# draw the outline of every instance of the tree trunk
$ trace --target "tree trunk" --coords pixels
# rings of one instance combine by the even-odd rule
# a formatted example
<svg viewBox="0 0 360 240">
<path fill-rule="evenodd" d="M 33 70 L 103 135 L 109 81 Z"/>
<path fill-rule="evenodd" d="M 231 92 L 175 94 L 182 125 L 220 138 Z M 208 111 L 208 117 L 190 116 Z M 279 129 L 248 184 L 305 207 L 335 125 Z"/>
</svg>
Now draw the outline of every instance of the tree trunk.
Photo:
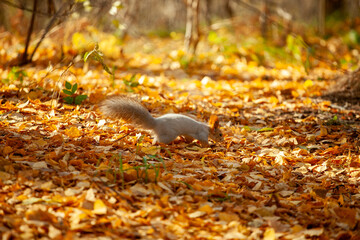
<svg viewBox="0 0 360 240">
<path fill-rule="evenodd" d="M 326 0 L 319 0 L 318 4 L 319 9 L 318 16 L 318 31 L 320 35 L 324 35 L 325 33 L 325 28 L 326 10 Z"/>
<path fill-rule="evenodd" d="M 199 6 L 200 0 L 187 0 L 186 3 L 187 14 L 186 18 L 186 22 L 185 43 L 185 47 L 187 51 L 194 54 L 196 50 L 197 45 L 199 41 L 200 36 L 199 27 Z"/>
<path fill-rule="evenodd" d="M 264 39 L 267 39 L 268 28 L 269 8 L 269 1 L 267 0 L 262 0 L 264 1 L 263 10 L 260 17 L 261 27 L 261 34 Z"/>
<path fill-rule="evenodd" d="M 33 10 L 31 20 L 28 31 L 26 40 L 24 54 L 23 52 L 22 58 L 20 64 L 21 65 L 27 64 L 29 60 L 28 59 L 28 48 L 30 43 L 31 35 L 32 34 L 35 20 L 37 8 L 37 4 L 38 0 L 33 0 Z"/>
</svg>

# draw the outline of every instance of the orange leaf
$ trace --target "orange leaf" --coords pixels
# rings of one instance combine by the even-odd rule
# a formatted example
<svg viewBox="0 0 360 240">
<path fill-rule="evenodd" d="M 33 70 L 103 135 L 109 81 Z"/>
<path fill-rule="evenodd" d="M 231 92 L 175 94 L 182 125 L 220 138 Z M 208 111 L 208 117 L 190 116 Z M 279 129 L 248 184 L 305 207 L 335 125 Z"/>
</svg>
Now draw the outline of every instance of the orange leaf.
<svg viewBox="0 0 360 240">
<path fill-rule="evenodd" d="M 75 138 L 80 137 L 81 135 L 81 133 L 79 129 L 75 127 L 71 127 L 70 129 L 66 129 L 65 132 L 65 133 L 68 137 Z"/>
<path fill-rule="evenodd" d="M 8 146 L 5 146 L 3 149 L 3 153 L 4 155 L 8 155 L 9 153 L 13 152 L 13 151 L 12 147 Z"/>
</svg>

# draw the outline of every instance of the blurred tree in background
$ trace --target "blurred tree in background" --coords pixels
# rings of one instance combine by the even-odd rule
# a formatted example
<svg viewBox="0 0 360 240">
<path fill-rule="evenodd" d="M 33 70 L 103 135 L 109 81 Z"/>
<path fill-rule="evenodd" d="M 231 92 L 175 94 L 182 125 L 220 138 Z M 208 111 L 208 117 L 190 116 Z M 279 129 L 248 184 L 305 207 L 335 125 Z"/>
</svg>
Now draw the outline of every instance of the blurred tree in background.
<svg viewBox="0 0 360 240">
<path fill-rule="evenodd" d="M 37 20 L 35 23 L 34 30 L 38 31 L 46 27 L 48 20 L 65 4 L 73 10 L 68 10 L 59 17 L 59 21 L 64 19 L 67 15 L 76 16 L 89 16 L 88 20 L 105 30 L 115 32 L 120 29 L 130 34 L 141 34 L 148 33 L 153 31 L 158 32 L 184 31 L 186 20 L 186 0 L 149 0 L 145 1 L 125 0 L 121 1 L 109 0 L 92 1 L 84 0 L 67 1 L 61 0 L 33 1 L 17 0 L 0 0 L 0 24 L 5 30 L 14 31 L 24 35 L 27 31 L 33 10 L 34 2 L 37 2 L 36 16 Z M 305 0 L 229 0 L 222 1 L 216 0 L 200 0 L 199 9 L 199 17 L 201 25 L 210 25 L 220 20 L 233 19 L 235 24 L 242 24 L 245 22 L 253 23 L 249 20 L 252 18 L 258 18 L 260 23 L 259 9 L 270 18 L 286 18 L 298 23 L 303 23 L 312 26 L 316 25 L 324 31 L 325 25 L 323 25 L 326 17 L 338 17 L 354 19 L 359 16 L 359 5 L 358 1 L 345 0 L 321 0 L 317 1 Z"/>
<path fill-rule="evenodd" d="M 20 0 L 0 0 L 0 29 L 6 36 L 6 31 L 19 35 L 23 42 L 25 49 L 17 63 L 24 64 L 31 62 L 39 46 L 48 35 L 56 36 L 63 52 L 62 56 L 69 52 L 63 46 L 70 41 L 81 49 L 84 42 L 84 36 L 77 34 L 89 26 L 93 26 L 102 31 L 113 34 L 109 41 L 120 43 L 128 36 L 136 37 L 154 35 L 162 37 L 169 37 L 172 32 L 185 33 L 186 27 L 185 44 L 190 51 L 194 53 L 198 45 L 197 42 L 205 37 L 210 33 L 224 27 L 228 28 L 236 38 L 244 37 L 258 33 L 265 39 L 272 41 L 276 45 L 282 47 L 289 45 L 289 36 L 298 37 L 311 54 L 318 46 L 313 44 L 305 35 L 313 30 L 317 31 L 321 37 L 329 38 L 331 35 L 345 32 L 350 47 L 354 47 L 358 42 L 359 36 L 357 26 L 357 21 L 359 14 L 359 1 L 321 0 L 317 1 L 307 0 L 215 0 L 151 0 L 144 1 L 128 0 L 101 0 L 97 1 L 81 0 L 50 0 L 44 1 L 34 0 L 30 1 Z M 326 59 L 330 64 L 340 65 L 336 59 Z M 343 28 L 341 23 L 345 21 L 347 28 Z M 112 56 L 119 59 L 121 53 Z M 326 58 L 322 56 L 316 56 L 321 60 Z"/>
</svg>

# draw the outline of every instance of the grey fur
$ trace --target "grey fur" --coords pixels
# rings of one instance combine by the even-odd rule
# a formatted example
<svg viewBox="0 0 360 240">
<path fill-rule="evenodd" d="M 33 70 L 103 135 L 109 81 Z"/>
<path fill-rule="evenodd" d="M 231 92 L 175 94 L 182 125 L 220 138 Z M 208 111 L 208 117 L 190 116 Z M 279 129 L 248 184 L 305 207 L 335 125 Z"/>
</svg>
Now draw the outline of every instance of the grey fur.
<svg viewBox="0 0 360 240">
<path fill-rule="evenodd" d="M 132 124 L 134 124 L 143 128 L 152 130 L 156 124 L 155 119 L 148 111 L 147 109 L 134 99 L 122 96 L 114 96 L 108 98 L 101 103 L 99 107 L 100 111 L 107 117 L 121 119 Z"/>
</svg>

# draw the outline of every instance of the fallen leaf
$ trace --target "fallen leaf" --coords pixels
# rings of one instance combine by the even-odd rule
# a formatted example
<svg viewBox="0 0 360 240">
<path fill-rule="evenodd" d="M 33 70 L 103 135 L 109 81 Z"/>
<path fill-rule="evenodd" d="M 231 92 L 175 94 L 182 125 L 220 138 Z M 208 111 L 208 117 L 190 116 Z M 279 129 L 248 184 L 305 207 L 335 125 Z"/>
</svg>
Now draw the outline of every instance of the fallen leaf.
<svg viewBox="0 0 360 240">
<path fill-rule="evenodd" d="M 95 214 L 99 215 L 103 215 L 107 213 L 107 207 L 102 200 L 98 199 L 96 199 L 94 203 L 94 208 L 92 212 Z"/>
</svg>

